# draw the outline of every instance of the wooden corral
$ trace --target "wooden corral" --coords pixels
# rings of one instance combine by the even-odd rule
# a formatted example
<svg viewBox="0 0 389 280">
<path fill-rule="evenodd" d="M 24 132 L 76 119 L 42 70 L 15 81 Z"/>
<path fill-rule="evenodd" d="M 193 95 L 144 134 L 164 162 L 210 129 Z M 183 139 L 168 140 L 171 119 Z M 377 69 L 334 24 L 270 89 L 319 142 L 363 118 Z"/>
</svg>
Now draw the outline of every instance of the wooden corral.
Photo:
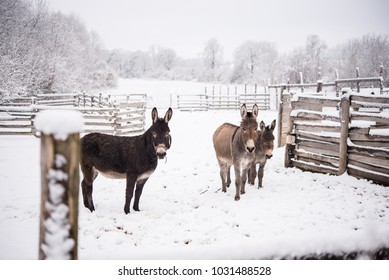
<svg viewBox="0 0 389 280">
<path fill-rule="evenodd" d="M 50 109 L 68 109 L 80 111 L 83 115 L 85 123 L 85 132 L 100 132 L 109 134 L 120 135 L 143 132 L 145 124 L 146 95 L 105 95 L 101 94 L 95 95 L 83 93 L 84 94 L 61 94 L 39 95 L 33 97 L 12 99 L 0 104 L 0 135 L 32 135 L 39 136 L 39 132 L 36 132 L 34 128 L 34 121 L 36 114 L 40 111 Z"/>
<path fill-rule="evenodd" d="M 294 166 L 304 170 L 339 175 L 346 171 L 353 176 L 370 180 L 383 185 L 389 185 L 389 97 L 357 94 L 353 92 L 348 92 L 339 97 L 330 98 L 325 97 L 302 95 L 283 95 L 284 100 L 280 109 L 280 122 L 279 126 L 280 146 L 286 143 L 285 166 L 290 167 Z M 291 112 L 288 116 L 282 112 Z"/>
</svg>

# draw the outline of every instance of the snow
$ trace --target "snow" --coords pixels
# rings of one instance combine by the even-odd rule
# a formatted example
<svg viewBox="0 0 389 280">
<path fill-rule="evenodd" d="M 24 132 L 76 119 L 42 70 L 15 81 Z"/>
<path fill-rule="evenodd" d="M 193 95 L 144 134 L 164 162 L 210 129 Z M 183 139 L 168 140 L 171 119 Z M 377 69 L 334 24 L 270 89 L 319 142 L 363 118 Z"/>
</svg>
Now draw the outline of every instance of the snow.
<svg viewBox="0 0 389 280">
<path fill-rule="evenodd" d="M 53 134 L 55 139 L 65 141 L 68 137 L 69 134 L 71 134 L 83 131 L 83 126 L 84 126 L 82 114 L 80 112 L 72 110 L 45 110 L 37 114 L 35 122 L 35 128 L 40 131 L 47 135 Z"/>
<path fill-rule="evenodd" d="M 126 216 L 123 211 L 125 195 L 125 180 L 112 180 L 98 175 L 93 193 L 96 211 L 92 213 L 83 206 L 81 192 L 79 204 L 79 245 L 78 254 L 80 259 L 232 259 L 275 258 L 325 252 L 339 253 L 344 251 L 373 250 L 382 246 L 389 246 L 389 189 L 348 175 L 334 176 L 305 172 L 295 168 L 283 168 L 284 148 L 275 149 L 273 158 L 267 161 L 262 189 L 252 186 L 246 186 L 246 192 L 238 202 L 234 201 L 235 189 L 233 183 L 226 193 L 222 193 L 218 166 L 212 143 L 212 135 L 215 129 L 224 122 L 240 123 L 240 111 L 181 112 L 175 109 L 173 117 L 169 124 L 173 140 L 167 161 L 159 161 L 157 168 L 146 184 L 140 202 L 140 212 L 133 211 Z M 28 136 L 1 136 L 0 141 L 0 250 L 0 259 L 37 259 L 40 191 L 39 176 L 39 139 Z M 277 111 L 260 111 L 258 119 L 268 124 L 277 116 Z M 151 114 L 149 110 L 146 115 L 146 127 L 151 124 Z M 231 172 L 233 181 L 235 172 Z"/>
</svg>

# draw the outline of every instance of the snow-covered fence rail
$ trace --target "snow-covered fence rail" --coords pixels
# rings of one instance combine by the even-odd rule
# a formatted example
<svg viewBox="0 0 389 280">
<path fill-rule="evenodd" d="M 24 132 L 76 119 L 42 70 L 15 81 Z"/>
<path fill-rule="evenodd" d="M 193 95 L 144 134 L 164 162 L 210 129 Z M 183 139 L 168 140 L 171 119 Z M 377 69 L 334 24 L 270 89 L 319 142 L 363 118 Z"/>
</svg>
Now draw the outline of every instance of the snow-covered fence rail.
<svg viewBox="0 0 389 280">
<path fill-rule="evenodd" d="M 371 180 L 384 185 L 389 185 L 389 97 L 383 96 L 360 95 L 351 92 L 345 94 L 340 98 L 331 98 L 303 95 L 297 95 L 290 99 L 290 95 L 284 95 L 279 115 L 281 124 L 279 124 L 279 137 L 284 139 L 279 140 L 279 145 L 286 144 L 285 161 L 285 167 L 297 167 L 304 170 L 338 175 L 342 174 L 347 170 L 350 175 Z"/>
<path fill-rule="evenodd" d="M 145 122 L 144 124 L 146 105 L 146 95 L 112 95 L 114 96 L 100 94 L 96 95 L 84 94 L 71 94 L 39 95 L 34 97 L 14 99 L 0 104 L 0 135 L 35 135 L 39 134 L 34 129 L 34 123 L 35 115 L 40 111 L 50 109 L 62 109 L 67 110 L 72 109 L 82 112 L 85 122 L 85 132 L 99 132 L 118 135 L 123 135 L 140 132 L 144 131 Z"/>
</svg>

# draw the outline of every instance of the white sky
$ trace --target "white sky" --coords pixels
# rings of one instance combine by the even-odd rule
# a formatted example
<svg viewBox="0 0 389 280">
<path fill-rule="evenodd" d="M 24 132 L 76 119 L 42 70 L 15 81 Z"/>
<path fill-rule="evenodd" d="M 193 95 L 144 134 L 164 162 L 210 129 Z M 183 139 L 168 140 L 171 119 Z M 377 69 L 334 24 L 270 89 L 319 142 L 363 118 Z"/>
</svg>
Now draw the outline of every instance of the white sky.
<svg viewBox="0 0 389 280">
<path fill-rule="evenodd" d="M 330 46 L 344 42 L 348 39 L 372 32 L 384 34 L 389 34 L 389 0 L 325 0 L 319 1 L 305 0 L 183 0 L 47 0 L 51 10 L 55 11 L 59 10 L 67 14 L 72 13 L 78 15 L 89 29 L 97 32 L 108 49 L 120 48 L 134 51 L 139 50 L 148 50 L 150 46 L 157 45 L 174 49 L 180 57 L 195 58 L 203 49 L 206 42 L 212 38 L 217 38 L 224 49 L 224 58 L 231 59 L 234 50 L 247 40 L 275 42 L 280 52 L 289 51 L 299 46 L 304 46 L 307 35 L 316 34 Z"/>
</svg>

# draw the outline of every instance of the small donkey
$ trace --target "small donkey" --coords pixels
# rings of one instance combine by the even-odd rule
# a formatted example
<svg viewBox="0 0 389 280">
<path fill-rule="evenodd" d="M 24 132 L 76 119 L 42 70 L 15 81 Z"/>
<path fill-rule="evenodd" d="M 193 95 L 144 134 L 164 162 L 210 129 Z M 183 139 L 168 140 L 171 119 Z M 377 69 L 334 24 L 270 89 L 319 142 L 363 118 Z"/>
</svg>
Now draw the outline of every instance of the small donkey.
<svg viewBox="0 0 389 280">
<path fill-rule="evenodd" d="M 274 144 L 274 140 L 275 138 L 273 134 L 276 124 L 276 120 L 273 120 L 270 126 L 265 127 L 265 123 L 261 120 L 260 127 L 260 131 L 258 131 L 258 139 L 256 143 L 255 160 L 253 161 L 248 173 L 249 181 L 249 185 L 254 185 L 255 179 L 257 174 L 256 169 L 256 164 L 259 164 L 258 175 L 258 188 L 262 188 L 262 181 L 264 173 L 264 168 L 266 164 L 267 159 L 271 158 L 273 154 Z"/>
<path fill-rule="evenodd" d="M 157 166 L 158 160 L 166 157 L 166 151 L 171 147 L 171 140 L 170 131 L 168 124 L 172 116 L 172 110 L 170 107 L 163 118 L 159 118 L 157 109 L 153 107 L 152 114 L 152 125 L 144 134 L 131 137 L 124 137 L 114 136 L 98 133 L 92 133 L 84 136 L 81 140 L 81 159 L 80 164 L 84 178 L 81 182 L 84 204 L 92 213 L 95 209 L 92 198 L 93 182 L 99 172 L 106 177 L 116 179 L 126 179 L 126 191 L 124 211 L 127 215 L 130 211 L 130 205 L 136 183 L 135 200 L 133 206 L 134 211 L 139 211 L 139 201 L 144 185 Z"/>
<path fill-rule="evenodd" d="M 213 142 L 220 169 L 220 174 L 222 182 L 222 191 L 226 193 L 226 189 L 231 184 L 230 173 L 230 167 L 234 164 L 236 190 L 235 199 L 236 201 L 240 199 L 240 194 L 245 194 L 245 186 L 247 179 L 248 170 L 255 156 L 255 145 L 258 136 L 257 132 L 258 124 L 256 120 L 258 113 L 258 109 L 257 105 L 253 105 L 252 113 L 247 111 L 246 106 L 244 103 L 241 107 L 241 113 L 242 121 L 239 127 L 232 124 L 226 123 L 220 126 L 213 135 Z"/>
</svg>

